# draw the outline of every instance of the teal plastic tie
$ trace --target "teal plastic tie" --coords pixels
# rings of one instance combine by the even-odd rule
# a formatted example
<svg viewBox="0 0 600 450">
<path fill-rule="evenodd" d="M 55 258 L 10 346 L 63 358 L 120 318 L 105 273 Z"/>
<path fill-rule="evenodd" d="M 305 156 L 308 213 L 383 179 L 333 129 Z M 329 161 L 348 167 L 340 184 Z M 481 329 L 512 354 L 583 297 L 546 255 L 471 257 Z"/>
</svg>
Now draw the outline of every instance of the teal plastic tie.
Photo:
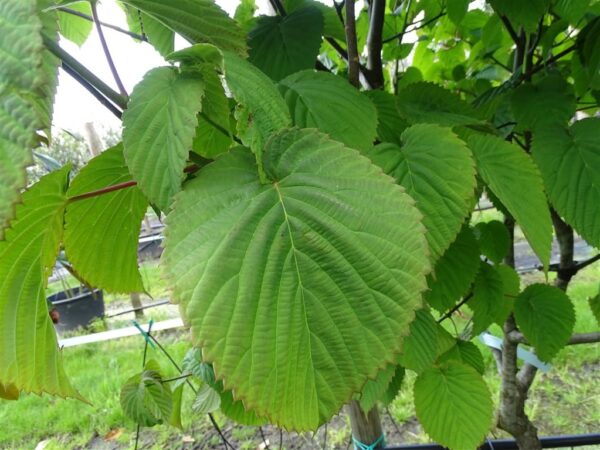
<svg viewBox="0 0 600 450">
<path fill-rule="evenodd" d="M 149 335 L 149 333 L 144 330 L 143 329 L 137 321 L 133 320 L 132 321 L 133 325 L 137 328 L 142 335 L 146 341 L 151 347 L 155 349 L 156 348 Z M 151 318 L 148 324 L 148 329 L 151 329 L 153 322 Z"/>
<path fill-rule="evenodd" d="M 376 441 L 369 445 L 363 443 L 358 440 L 353 436 L 352 438 L 354 445 L 355 450 L 375 450 L 376 447 L 380 444 L 385 447 L 385 439 L 383 433 Z"/>
</svg>

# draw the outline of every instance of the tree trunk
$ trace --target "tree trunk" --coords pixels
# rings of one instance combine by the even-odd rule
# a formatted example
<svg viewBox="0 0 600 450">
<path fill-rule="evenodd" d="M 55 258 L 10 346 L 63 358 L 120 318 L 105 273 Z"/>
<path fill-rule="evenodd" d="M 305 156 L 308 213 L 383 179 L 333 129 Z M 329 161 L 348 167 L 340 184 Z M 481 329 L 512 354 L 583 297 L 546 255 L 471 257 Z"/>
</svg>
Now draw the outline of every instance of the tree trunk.
<svg viewBox="0 0 600 450">
<path fill-rule="evenodd" d="M 556 234 L 557 240 L 559 244 L 560 258 L 555 285 L 561 289 L 566 291 L 566 290 L 571 279 L 576 273 L 574 259 L 574 236 L 573 229 L 563 221 L 553 208 L 551 212 L 552 219 Z"/>
<path fill-rule="evenodd" d="M 381 422 L 377 406 L 373 408 L 365 414 L 356 400 L 352 400 L 347 407 L 351 422 L 352 436 L 358 441 L 367 445 L 370 445 L 377 441 L 383 434 Z M 373 449 L 383 449 L 385 444 L 383 440 Z"/>
<path fill-rule="evenodd" d="M 517 344 L 513 343 L 508 337 L 510 333 L 517 329 L 512 314 L 504 324 L 504 334 L 502 354 L 502 382 L 498 420 L 498 426 L 512 435 L 516 441 L 520 450 L 541 450 L 542 447 L 538 437 L 537 429 L 525 414 L 525 404 L 529 388 L 535 375 L 535 368 L 531 366 L 523 367 L 519 373 L 520 378 L 517 374 Z"/>
<path fill-rule="evenodd" d="M 144 319 L 144 312 L 142 309 L 138 309 L 136 308 L 141 308 L 143 306 L 140 298 L 140 294 L 136 292 L 130 294 L 130 297 L 132 308 L 136 309 L 135 314 L 135 316 L 136 320 L 140 320 Z"/>
</svg>

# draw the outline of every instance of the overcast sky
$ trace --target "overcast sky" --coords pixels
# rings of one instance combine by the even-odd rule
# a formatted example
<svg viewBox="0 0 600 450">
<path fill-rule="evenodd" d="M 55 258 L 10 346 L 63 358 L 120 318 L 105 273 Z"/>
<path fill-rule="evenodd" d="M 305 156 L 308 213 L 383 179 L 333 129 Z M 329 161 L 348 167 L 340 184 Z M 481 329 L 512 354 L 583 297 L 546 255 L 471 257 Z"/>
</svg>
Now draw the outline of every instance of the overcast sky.
<svg viewBox="0 0 600 450">
<path fill-rule="evenodd" d="M 61 70 L 59 77 L 59 85 L 55 103 L 54 126 L 72 132 L 82 134 L 85 122 L 94 122 L 100 132 L 102 128 L 120 129 L 120 121 L 72 78 Z M 162 58 L 149 44 L 136 42 L 128 36 L 109 29 L 104 28 L 106 38 L 117 69 L 128 92 L 131 93 L 132 89 L 149 69 L 166 64 Z M 81 48 L 65 39 L 61 39 L 60 45 L 79 61 L 116 90 L 117 89 L 106 61 L 95 28 L 86 42 Z M 127 28 L 125 14 L 113 0 L 102 0 L 99 4 L 99 16 L 102 21 Z M 240 0 L 217 0 L 217 3 L 232 15 Z M 266 0 L 258 0 L 259 12 L 266 12 Z M 176 46 L 180 47 L 188 45 L 184 40 L 176 42 Z"/>
</svg>

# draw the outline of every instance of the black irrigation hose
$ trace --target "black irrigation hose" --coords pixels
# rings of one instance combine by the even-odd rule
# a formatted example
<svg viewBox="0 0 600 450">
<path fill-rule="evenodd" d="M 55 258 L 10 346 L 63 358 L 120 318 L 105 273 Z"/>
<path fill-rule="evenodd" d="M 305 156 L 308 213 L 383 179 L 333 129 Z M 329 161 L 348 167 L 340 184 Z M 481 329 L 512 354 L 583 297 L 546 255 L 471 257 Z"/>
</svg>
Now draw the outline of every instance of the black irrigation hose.
<svg viewBox="0 0 600 450">
<path fill-rule="evenodd" d="M 593 434 L 568 435 L 541 437 L 540 440 L 542 448 L 560 448 L 596 445 L 600 444 L 600 432 Z M 478 449 L 483 450 L 518 450 L 519 448 L 514 439 L 496 439 L 487 441 Z M 435 444 L 420 444 L 412 445 L 402 445 L 385 447 L 385 450 L 445 450 L 445 447 Z"/>
</svg>

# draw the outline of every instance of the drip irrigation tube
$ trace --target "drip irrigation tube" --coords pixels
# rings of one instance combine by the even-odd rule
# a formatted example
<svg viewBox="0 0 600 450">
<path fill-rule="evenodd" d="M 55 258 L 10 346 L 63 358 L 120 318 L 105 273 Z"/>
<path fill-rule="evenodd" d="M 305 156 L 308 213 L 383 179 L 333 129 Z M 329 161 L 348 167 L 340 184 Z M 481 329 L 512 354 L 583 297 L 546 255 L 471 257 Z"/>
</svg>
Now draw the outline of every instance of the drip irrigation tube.
<svg viewBox="0 0 600 450">
<path fill-rule="evenodd" d="M 540 439 L 542 448 L 558 448 L 573 447 L 593 445 L 600 445 L 600 432 L 593 434 L 568 435 L 541 437 Z M 486 441 L 479 449 L 482 450 L 518 450 L 518 447 L 514 439 L 498 439 Z M 385 447 L 385 450 L 445 450 L 445 447 L 435 444 L 418 444 L 416 445 L 402 445 Z"/>
</svg>

